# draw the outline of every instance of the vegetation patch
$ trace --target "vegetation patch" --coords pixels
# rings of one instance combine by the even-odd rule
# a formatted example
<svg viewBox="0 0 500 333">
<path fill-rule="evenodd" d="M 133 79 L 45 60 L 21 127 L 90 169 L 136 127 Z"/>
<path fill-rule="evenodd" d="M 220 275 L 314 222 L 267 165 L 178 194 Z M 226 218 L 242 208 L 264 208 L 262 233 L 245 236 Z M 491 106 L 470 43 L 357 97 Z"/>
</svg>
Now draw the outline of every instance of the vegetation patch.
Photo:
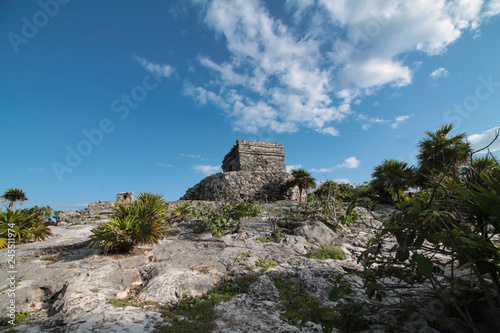
<svg viewBox="0 0 500 333">
<path fill-rule="evenodd" d="M 28 316 L 31 312 L 16 312 L 15 314 L 14 321 L 14 325 L 20 324 L 21 323 L 25 321 Z M 0 326 L 10 326 L 12 325 L 8 322 L 11 321 L 11 318 L 7 318 L 5 319 L 0 324 Z"/>
<path fill-rule="evenodd" d="M 324 260 L 331 259 L 339 260 L 343 260 L 347 259 L 341 248 L 337 247 L 321 247 L 319 248 L 314 250 L 306 256 L 309 257 L 307 258 L 314 259 Z"/>
<path fill-rule="evenodd" d="M 281 232 L 277 232 L 279 233 L 273 233 L 273 234 L 269 236 L 264 236 L 256 238 L 261 242 L 266 243 L 275 241 L 282 237 L 284 237 L 288 234 Z"/>
<path fill-rule="evenodd" d="M 129 306 L 138 307 L 150 306 L 154 306 L 159 307 L 159 305 L 157 302 L 149 301 L 142 301 L 142 302 L 137 299 L 136 296 L 131 295 L 125 299 L 115 299 L 115 298 L 110 300 L 109 303 L 115 307 L 119 307 L 121 308 Z"/>
<path fill-rule="evenodd" d="M 365 306 L 356 301 L 352 297 L 353 291 L 349 283 L 345 280 L 343 275 L 337 275 L 333 283 L 333 287 L 328 296 L 330 301 L 336 302 L 336 305 L 332 307 L 318 306 L 313 307 L 302 319 L 300 327 L 303 327 L 309 320 L 322 326 L 323 332 L 328 333 L 332 333 L 334 328 L 343 333 L 358 332 L 369 328 L 368 321 L 362 316 L 365 312 Z"/>
<path fill-rule="evenodd" d="M 285 308 L 285 313 L 280 314 L 280 319 L 297 326 L 302 319 L 310 310 L 319 306 L 320 304 L 318 298 L 309 296 L 306 290 L 299 279 L 293 278 L 274 279 L 274 283 L 280 294 L 280 298 L 281 302 Z"/>
<path fill-rule="evenodd" d="M 256 261 L 255 264 L 256 267 L 260 267 L 262 268 L 262 272 L 265 272 L 270 268 L 276 267 L 278 264 L 272 260 L 270 259 L 264 259 L 260 261 Z"/>
<path fill-rule="evenodd" d="M 241 293 L 246 293 L 249 287 L 256 279 L 258 275 L 250 275 L 233 281 L 229 281 L 218 286 L 200 297 L 192 298 L 189 297 L 172 306 L 167 306 L 161 310 L 164 319 L 169 322 L 172 326 L 166 326 L 159 329 L 159 332 L 173 332 L 178 333 L 185 332 L 189 333 L 196 332 L 209 332 L 216 328 L 215 320 L 221 315 L 214 308 L 217 304 L 228 301 L 234 296 Z"/>
</svg>

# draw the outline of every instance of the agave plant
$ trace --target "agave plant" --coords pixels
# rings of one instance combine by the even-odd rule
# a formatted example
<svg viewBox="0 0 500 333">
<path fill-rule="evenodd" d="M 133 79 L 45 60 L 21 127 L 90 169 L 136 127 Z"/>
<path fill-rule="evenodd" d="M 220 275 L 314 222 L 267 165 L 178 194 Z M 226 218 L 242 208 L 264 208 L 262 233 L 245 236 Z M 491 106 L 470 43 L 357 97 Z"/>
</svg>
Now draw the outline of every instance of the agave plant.
<svg viewBox="0 0 500 333">
<path fill-rule="evenodd" d="M 18 242 L 27 242 L 33 240 L 35 241 L 44 240 L 52 234 L 48 223 L 40 220 L 35 216 L 24 211 L 12 210 L 8 209 L 8 210 L 0 212 L 0 237 L 6 237 L 10 230 Z"/>
<path fill-rule="evenodd" d="M 167 214 L 166 203 L 161 194 L 141 193 L 133 203 L 116 203 L 113 214 L 108 223 L 104 223 L 93 231 L 90 240 L 90 244 L 99 246 L 103 253 L 119 253 L 130 252 L 133 248 L 139 244 L 154 244 L 159 242 L 162 232 L 166 228 Z"/>
<path fill-rule="evenodd" d="M 138 216 L 129 215 L 124 217 L 113 217 L 109 218 L 110 223 L 104 223 L 96 229 L 92 230 L 93 235 L 91 237 L 90 244 L 94 245 L 98 245 L 102 252 L 106 254 L 109 253 L 121 253 L 128 252 L 134 248 L 137 244 L 136 236 L 138 227 Z"/>
</svg>

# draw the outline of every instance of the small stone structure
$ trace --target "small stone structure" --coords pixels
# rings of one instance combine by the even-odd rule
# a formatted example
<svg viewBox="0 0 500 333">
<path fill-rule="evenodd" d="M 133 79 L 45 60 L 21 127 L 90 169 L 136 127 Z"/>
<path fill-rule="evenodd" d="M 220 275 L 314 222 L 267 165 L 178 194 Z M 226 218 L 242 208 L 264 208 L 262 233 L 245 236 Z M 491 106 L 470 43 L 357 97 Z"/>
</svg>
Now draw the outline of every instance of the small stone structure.
<svg viewBox="0 0 500 333">
<path fill-rule="evenodd" d="M 230 152 L 224 157 L 222 168 L 223 172 L 238 171 L 256 171 L 276 173 L 277 172 L 281 173 L 286 172 L 286 168 L 284 160 L 285 155 L 282 144 L 269 142 L 251 141 L 238 140 L 232 148 Z"/>
<path fill-rule="evenodd" d="M 134 201 L 133 192 L 120 192 L 115 195 L 117 195 L 116 202 L 130 203 Z"/>
<path fill-rule="evenodd" d="M 58 219 L 57 224 L 62 225 L 83 224 L 94 223 L 105 219 L 113 214 L 112 208 L 115 206 L 115 203 L 111 201 L 100 201 L 96 202 L 92 202 L 88 204 L 87 208 L 80 210 L 67 210 L 60 213 Z M 120 192 L 116 194 L 116 202 L 132 203 L 134 199 L 133 196 L 133 192 Z"/>
<path fill-rule="evenodd" d="M 238 140 L 223 160 L 222 167 L 224 172 L 210 175 L 188 190 L 180 200 L 208 200 L 233 199 L 249 201 L 264 200 L 279 200 L 284 199 L 299 200 L 299 193 L 298 188 L 292 188 L 287 191 L 284 186 L 292 177 L 286 170 L 284 159 L 285 155 L 282 144 L 267 142 Z"/>
</svg>

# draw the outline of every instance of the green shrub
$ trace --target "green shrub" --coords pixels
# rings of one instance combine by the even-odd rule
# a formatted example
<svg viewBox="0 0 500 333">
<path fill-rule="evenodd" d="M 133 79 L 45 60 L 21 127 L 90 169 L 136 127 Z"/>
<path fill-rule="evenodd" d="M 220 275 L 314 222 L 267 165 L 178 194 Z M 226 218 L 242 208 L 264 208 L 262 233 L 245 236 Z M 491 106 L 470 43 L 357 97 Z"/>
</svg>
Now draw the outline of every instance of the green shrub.
<svg viewBox="0 0 500 333">
<path fill-rule="evenodd" d="M 280 315 L 280 319 L 284 320 L 293 325 L 298 325 L 300 320 L 312 309 L 318 307 L 320 304 L 319 299 L 308 295 L 305 288 L 301 284 L 300 280 L 293 278 L 286 278 L 282 279 L 278 279 L 273 281 L 280 294 L 280 301 L 284 307 L 285 311 Z"/>
<path fill-rule="evenodd" d="M 282 232 L 278 232 L 266 237 L 262 236 L 263 237 L 258 237 L 257 240 L 262 241 L 260 242 L 266 243 L 277 240 L 282 237 L 284 237 L 288 234 Z"/>
<path fill-rule="evenodd" d="M 186 221 L 190 217 L 195 216 L 195 207 L 193 207 L 191 203 L 182 203 L 184 204 L 175 205 L 173 208 L 172 216 L 173 214 L 174 219 L 178 219 L 182 221 Z"/>
<path fill-rule="evenodd" d="M 166 204 L 162 195 L 146 193 L 141 193 L 136 200 L 132 204 L 117 203 L 113 209 L 113 216 L 109 218 L 109 222 L 101 225 L 93 230 L 90 240 L 90 244 L 98 246 L 103 253 L 125 253 L 130 252 L 133 248 L 139 244 L 156 243 L 160 240 L 162 233 L 165 229 L 167 218 Z"/>
<path fill-rule="evenodd" d="M 50 223 L 44 221 L 34 215 L 29 215 L 26 211 L 10 210 L 0 211 L 0 237 L 7 239 L 10 232 L 17 242 L 40 241 L 45 239 L 52 234 L 49 227 Z M 0 247 L 5 247 L 8 243 L 5 241 L 0 241 Z"/>
<path fill-rule="evenodd" d="M 255 266 L 258 267 L 262 267 L 262 272 L 265 272 L 270 268 L 276 267 L 278 264 L 272 260 L 270 259 L 263 259 L 265 260 L 257 261 L 255 262 Z"/>
<path fill-rule="evenodd" d="M 205 209 L 204 214 L 196 213 L 202 217 L 213 236 L 222 237 L 225 231 L 231 227 L 234 223 L 238 223 L 242 218 L 249 217 L 254 217 L 260 214 L 261 210 L 258 205 L 251 203 L 238 203 L 232 202 L 223 204 L 219 207 L 206 206 Z"/>
<path fill-rule="evenodd" d="M 321 247 L 319 248 L 314 250 L 306 256 L 309 258 L 314 259 L 324 260 L 331 259 L 340 260 L 344 260 L 347 258 L 341 249 L 342 248 L 336 247 Z"/>
<path fill-rule="evenodd" d="M 234 281 L 229 281 L 209 291 L 204 295 L 196 298 L 187 297 L 176 304 L 172 306 L 167 306 L 161 311 L 164 318 L 170 325 L 161 328 L 157 331 L 164 333 L 168 332 L 177 333 L 211 332 L 217 327 L 215 320 L 220 316 L 220 312 L 215 310 L 215 306 L 220 303 L 228 301 L 234 296 L 240 293 L 246 293 L 249 287 L 256 279 L 257 275 L 249 275 Z"/>
</svg>

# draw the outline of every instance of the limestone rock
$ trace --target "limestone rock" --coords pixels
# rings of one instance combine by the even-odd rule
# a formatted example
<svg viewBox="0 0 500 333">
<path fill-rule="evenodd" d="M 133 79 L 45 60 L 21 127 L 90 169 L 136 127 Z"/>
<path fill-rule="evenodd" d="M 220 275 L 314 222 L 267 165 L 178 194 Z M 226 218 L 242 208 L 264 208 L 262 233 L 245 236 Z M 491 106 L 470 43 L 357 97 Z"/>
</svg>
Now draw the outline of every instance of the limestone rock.
<svg viewBox="0 0 500 333">
<path fill-rule="evenodd" d="M 337 237 L 335 233 L 323 223 L 318 221 L 309 221 L 302 223 L 304 224 L 293 231 L 296 236 L 301 236 L 306 239 L 312 240 L 317 244 L 323 246 L 328 246 L 332 244 Z"/>
</svg>

